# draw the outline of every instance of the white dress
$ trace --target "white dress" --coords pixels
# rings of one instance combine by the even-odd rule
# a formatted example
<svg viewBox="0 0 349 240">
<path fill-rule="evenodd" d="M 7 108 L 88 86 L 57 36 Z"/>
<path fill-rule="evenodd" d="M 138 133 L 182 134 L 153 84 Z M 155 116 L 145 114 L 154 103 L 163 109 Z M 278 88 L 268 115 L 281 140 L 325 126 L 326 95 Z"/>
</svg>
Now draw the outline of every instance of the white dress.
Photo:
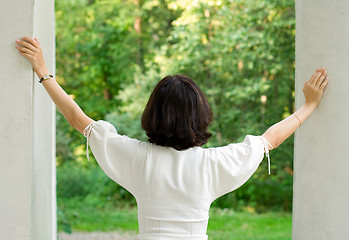
<svg viewBox="0 0 349 240">
<path fill-rule="evenodd" d="M 177 240 L 181 239 L 208 240 L 206 233 L 209 215 L 209 209 L 212 202 L 219 197 L 238 188 L 249 179 L 256 170 L 264 157 L 264 153 L 268 153 L 267 141 L 262 136 L 252 136 L 248 135 L 242 143 L 232 144 L 223 147 L 213 148 L 194 147 L 186 150 L 178 151 L 171 148 L 143 142 L 118 134 L 116 130 L 109 122 L 99 121 L 93 123 L 86 128 L 84 133 L 88 140 L 92 152 L 103 171 L 113 180 L 129 191 L 136 199 L 138 207 L 139 235 L 139 240 Z"/>
</svg>

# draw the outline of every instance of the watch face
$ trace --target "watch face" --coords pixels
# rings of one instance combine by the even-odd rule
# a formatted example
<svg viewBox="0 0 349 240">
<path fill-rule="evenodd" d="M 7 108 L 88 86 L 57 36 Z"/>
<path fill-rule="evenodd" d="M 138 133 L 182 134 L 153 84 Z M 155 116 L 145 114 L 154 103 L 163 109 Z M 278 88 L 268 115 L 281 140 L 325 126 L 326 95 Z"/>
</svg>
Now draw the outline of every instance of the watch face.
<svg viewBox="0 0 349 240">
<path fill-rule="evenodd" d="M 45 80 L 46 80 L 50 78 L 50 77 L 51 76 L 47 75 L 42 78 Z"/>
</svg>

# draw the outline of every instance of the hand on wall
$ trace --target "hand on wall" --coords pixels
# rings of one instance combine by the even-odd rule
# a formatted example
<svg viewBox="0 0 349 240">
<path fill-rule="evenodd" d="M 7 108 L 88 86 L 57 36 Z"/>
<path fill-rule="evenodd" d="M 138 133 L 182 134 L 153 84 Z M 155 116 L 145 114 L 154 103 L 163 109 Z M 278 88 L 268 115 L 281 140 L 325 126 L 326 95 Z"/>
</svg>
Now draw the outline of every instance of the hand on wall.
<svg viewBox="0 0 349 240">
<path fill-rule="evenodd" d="M 40 79 L 45 75 L 47 75 L 49 72 L 47 68 L 44 60 L 43 53 L 41 46 L 37 38 L 32 39 L 34 38 L 26 37 L 26 36 L 16 41 L 17 44 L 16 47 L 21 55 L 28 59 L 31 62 L 33 69 Z"/>
<path fill-rule="evenodd" d="M 327 76 L 327 72 L 325 68 L 320 68 L 316 70 L 316 71 L 312 76 L 304 85 L 303 92 L 306 100 L 305 103 L 310 105 L 316 108 L 319 104 L 323 95 L 324 90 L 328 83 L 329 79 Z"/>
</svg>

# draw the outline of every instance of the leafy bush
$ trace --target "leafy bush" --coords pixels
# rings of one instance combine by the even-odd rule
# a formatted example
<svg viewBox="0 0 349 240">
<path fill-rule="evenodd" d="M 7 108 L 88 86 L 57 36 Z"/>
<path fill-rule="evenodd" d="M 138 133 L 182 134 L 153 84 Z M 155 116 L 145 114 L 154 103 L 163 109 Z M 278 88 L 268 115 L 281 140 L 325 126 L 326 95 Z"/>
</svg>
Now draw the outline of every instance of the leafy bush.
<svg viewBox="0 0 349 240">
<path fill-rule="evenodd" d="M 122 207 L 126 205 L 135 205 L 135 201 L 130 193 L 110 179 L 106 175 L 99 166 L 93 163 L 89 167 L 85 167 L 75 162 L 67 162 L 57 168 L 57 196 L 62 199 L 79 197 L 83 201 L 87 201 L 89 205 L 93 205 L 97 207 L 101 207 L 107 202 L 111 202 L 115 205 Z"/>
</svg>

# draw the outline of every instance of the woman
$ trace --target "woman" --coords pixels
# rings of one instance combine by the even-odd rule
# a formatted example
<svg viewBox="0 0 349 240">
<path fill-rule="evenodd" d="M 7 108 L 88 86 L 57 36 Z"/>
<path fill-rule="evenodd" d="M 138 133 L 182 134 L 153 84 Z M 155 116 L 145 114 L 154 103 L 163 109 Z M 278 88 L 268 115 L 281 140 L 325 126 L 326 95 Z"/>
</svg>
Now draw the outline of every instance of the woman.
<svg viewBox="0 0 349 240">
<path fill-rule="evenodd" d="M 86 136 L 96 160 L 107 175 L 116 182 L 124 187 L 135 196 L 138 205 L 139 239 L 162 239 L 166 240 L 185 239 L 195 239 L 200 240 L 207 239 L 206 231 L 208 222 L 210 204 L 217 198 L 236 189 L 249 179 L 255 171 L 264 157 L 272 149 L 277 147 L 294 132 L 306 120 L 319 104 L 328 81 L 326 69 L 318 69 L 304 85 L 305 104 L 292 115 L 271 127 L 261 136 L 247 136 L 243 142 L 222 147 L 205 149 L 201 147 L 212 135 L 206 130 L 212 120 L 212 113 L 206 98 L 194 81 L 187 77 L 179 75 L 166 77 L 157 84 L 142 115 L 142 126 L 149 138 L 150 144 L 119 135 L 112 125 L 104 121 L 94 121 L 85 114 L 57 83 L 46 67 L 40 45 L 36 38 L 24 37 L 16 42 L 20 54 L 28 59 L 31 63 L 35 72 L 50 96 L 71 126 Z"/>
</svg>

